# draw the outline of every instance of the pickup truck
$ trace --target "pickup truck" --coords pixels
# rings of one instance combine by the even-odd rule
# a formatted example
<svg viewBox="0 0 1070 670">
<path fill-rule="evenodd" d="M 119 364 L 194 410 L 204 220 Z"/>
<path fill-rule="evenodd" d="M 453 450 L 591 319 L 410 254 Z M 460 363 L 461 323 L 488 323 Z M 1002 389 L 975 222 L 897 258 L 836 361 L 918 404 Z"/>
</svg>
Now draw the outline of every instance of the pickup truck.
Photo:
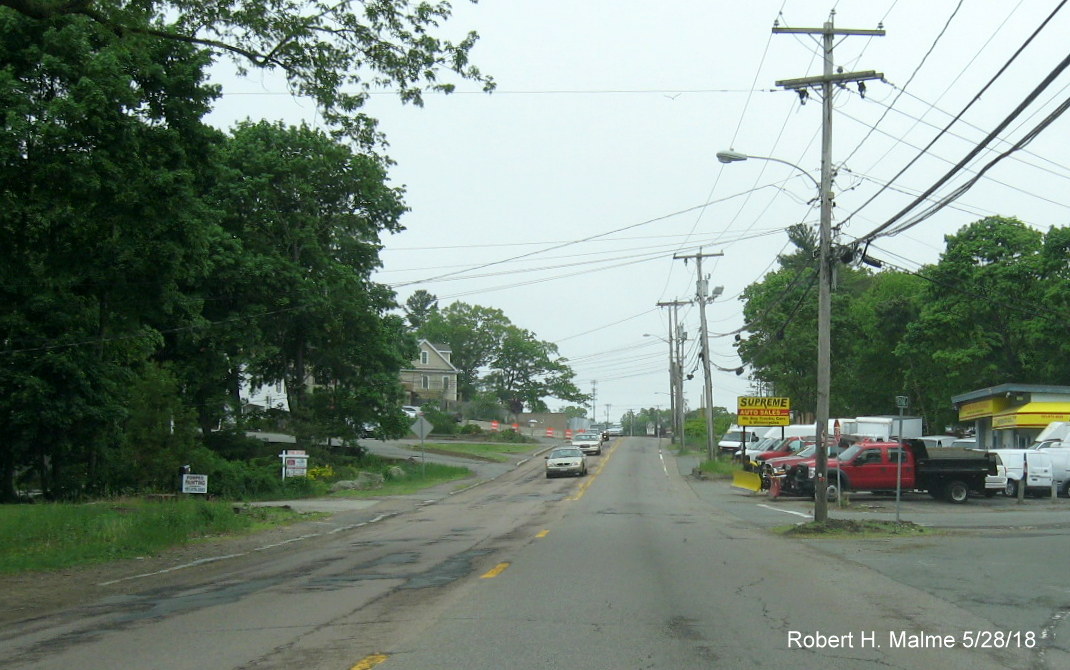
<svg viewBox="0 0 1070 670">
<path fill-rule="evenodd" d="M 902 491 L 927 491 L 933 498 L 942 498 L 954 503 L 964 503 L 971 493 L 985 494 L 986 477 L 997 474 L 997 458 L 981 452 L 948 448 L 933 449 L 930 453 L 921 442 L 914 440 L 903 444 L 896 442 L 862 442 L 851 446 L 837 457 L 828 461 L 827 491 L 829 500 L 837 499 L 841 491 L 895 491 L 897 486 L 898 461 L 902 457 L 901 486 Z M 815 492 L 815 461 L 811 459 L 793 466 L 785 478 L 784 490 L 812 496 Z"/>
</svg>

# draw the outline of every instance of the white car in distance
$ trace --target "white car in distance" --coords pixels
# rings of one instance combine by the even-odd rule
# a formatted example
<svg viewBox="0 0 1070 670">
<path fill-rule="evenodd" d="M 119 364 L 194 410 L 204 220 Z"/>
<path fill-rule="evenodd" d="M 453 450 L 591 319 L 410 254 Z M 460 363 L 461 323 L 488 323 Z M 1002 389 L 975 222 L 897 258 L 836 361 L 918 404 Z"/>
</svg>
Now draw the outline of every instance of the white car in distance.
<svg viewBox="0 0 1070 670">
<path fill-rule="evenodd" d="M 602 437 L 600 433 L 590 433 L 584 432 L 573 436 L 570 441 L 570 445 L 578 448 L 585 454 L 601 455 Z"/>
</svg>

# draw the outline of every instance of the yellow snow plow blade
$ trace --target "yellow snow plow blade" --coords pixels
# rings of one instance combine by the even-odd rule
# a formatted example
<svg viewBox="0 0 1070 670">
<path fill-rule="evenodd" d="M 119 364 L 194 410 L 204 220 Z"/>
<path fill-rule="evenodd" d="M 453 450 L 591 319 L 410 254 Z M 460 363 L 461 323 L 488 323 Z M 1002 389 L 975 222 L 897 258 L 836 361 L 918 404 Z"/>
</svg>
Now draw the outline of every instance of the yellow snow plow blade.
<svg viewBox="0 0 1070 670">
<path fill-rule="evenodd" d="M 741 471 L 734 471 L 732 487 L 758 492 L 761 490 L 761 478 L 759 474 L 755 472 Z"/>
</svg>

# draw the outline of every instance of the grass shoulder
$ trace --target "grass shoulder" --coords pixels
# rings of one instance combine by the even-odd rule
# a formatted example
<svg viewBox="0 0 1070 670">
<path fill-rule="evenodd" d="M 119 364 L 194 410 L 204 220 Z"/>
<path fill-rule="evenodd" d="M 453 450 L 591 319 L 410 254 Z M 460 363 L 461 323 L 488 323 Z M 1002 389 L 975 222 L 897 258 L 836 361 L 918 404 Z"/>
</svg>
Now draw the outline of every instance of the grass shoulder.
<svg viewBox="0 0 1070 670">
<path fill-rule="evenodd" d="M 152 499 L 119 499 L 86 503 L 53 503 L 0 506 L 0 535 L 6 539 L 0 546 L 0 574 L 12 574 L 30 571 L 45 571 L 98 564 L 109 561 L 150 556 L 167 549 L 209 539 L 247 534 L 269 528 L 313 519 L 323 515 L 302 513 L 282 508 L 249 508 L 238 511 L 232 502 L 186 498 Z"/>
</svg>

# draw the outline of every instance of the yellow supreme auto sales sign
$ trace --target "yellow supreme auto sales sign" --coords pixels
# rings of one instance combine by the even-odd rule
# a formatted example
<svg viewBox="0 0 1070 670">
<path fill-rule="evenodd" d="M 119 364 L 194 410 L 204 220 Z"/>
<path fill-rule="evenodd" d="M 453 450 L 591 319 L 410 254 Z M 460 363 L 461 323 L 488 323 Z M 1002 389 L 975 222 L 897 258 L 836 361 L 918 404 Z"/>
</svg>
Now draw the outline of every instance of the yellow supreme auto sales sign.
<svg viewBox="0 0 1070 670">
<path fill-rule="evenodd" d="M 784 397 L 738 397 L 737 402 L 737 424 L 741 426 L 784 426 L 790 424 L 790 398 Z"/>
</svg>

